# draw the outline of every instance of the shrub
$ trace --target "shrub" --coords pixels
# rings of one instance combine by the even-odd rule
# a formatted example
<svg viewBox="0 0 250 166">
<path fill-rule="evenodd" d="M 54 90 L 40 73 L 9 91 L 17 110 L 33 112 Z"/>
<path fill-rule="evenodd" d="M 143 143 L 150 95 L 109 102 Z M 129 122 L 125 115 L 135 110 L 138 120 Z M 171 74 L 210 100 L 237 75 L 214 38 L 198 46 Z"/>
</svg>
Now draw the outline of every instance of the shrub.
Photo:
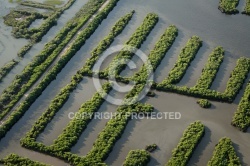
<svg viewBox="0 0 250 166">
<path fill-rule="evenodd" d="M 205 108 L 210 108 L 211 107 L 211 103 L 206 99 L 201 99 L 197 101 L 197 104 L 201 105 L 200 106 L 200 107 Z"/>
<path fill-rule="evenodd" d="M 222 138 L 216 146 L 211 159 L 208 163 L 208 166 L 227 166 L 231 165 L 236 166 L 241 166 L 241 164 L 239 158 L 240 157 L 237 157 L 236 153 L 232 144 L 232 141 L 228 138 Z"/>
</svg>

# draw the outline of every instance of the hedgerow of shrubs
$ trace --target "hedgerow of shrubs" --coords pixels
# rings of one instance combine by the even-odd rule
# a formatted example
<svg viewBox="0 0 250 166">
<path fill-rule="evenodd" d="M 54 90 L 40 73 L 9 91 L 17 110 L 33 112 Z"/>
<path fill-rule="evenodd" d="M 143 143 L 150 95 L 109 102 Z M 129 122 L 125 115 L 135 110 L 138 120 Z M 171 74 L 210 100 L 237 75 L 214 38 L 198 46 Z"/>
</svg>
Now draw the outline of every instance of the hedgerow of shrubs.
<svg viewBox="0 0 250 166">
<path fill-rule="evenodd" d="M 132 79 L 138 82 L 144 82 L 148 80 L 149 69 L 150 70 L 155 71 L 156 69 L 160 64 L 166 53 L 171 47 L 175 40 L 178 34 L 178 30 L 173 24 L 166 29 L 164 33 L 154 47 L 154 48 L 150 53 L 148 57 L 147 63 L 143 65 L 139 72 L 136 73 Z"/>
<path fill-rule="evenodd" d="M 206 99 L 201 99 L 197 101 L 197 104 L 201 105 L 200 106 L 200 107 L 205 108 L 210 108 L 211 107 L 211 103 Z"/>
<path fill-rule="evenodd" d="M 231 72 L 230 77 L 227 83 L 226 91 L 222 93 L 214 90 L 200 88 L 192 87 L 191 88 L 184 86 L 178 86 L 167 83 L 167 79 L 165 79 L 162 83 L 154 84 L 154 86 L 157 90 L 169 92 L 174 92 L 180 94 L 191 96 L 199 98 L 205 98 L 211 100 L 227 102 L 232 103 L 235 98 L 244 83 L 245 80 L 250 70 L 250 59 L 248 58 L 242 57 L 237 60 L 237 64 L 233 71 Z"/>
<path fill-rule="evenodd" d="M 179 82 L 181 80 L 190 64 L 194 58 L 197 53 L 199 49 L 202 45 L 202 42 L 199 37 L 195 36 L 194 36 L 189 39 L 186 45 L 181 51 L 181 52 L 178 57 L 178 59 L 174 66 L 169 73 L 168 77 L 167 78 L 163 80 L 163 84 L 167 84 L 165 83 L 171 84 L 175 84 Z"/>
<path fill-rule="evenodd" d="M 250 0 L 246 0 L 246 4 L 243 12 L 241 13 L 243 14 L 250 15 Z"/>
<path fill-rule="evenodd" d="M 172 152 L 172 156 L 168 162 L 166 166 L 185 166 L 191 157 L 193 152 L 203 136 L 204 136 L 205 132 L 205 128 L 203 124 L 199 121 L 197 121 L 195 122 L 190 124 L 186 130 L 185 130 L 183 135 L 180 141 L 177 146 Z"/>
<path fill-rule="evenodd" d="M 240 163 L 239 157 L 237 157 L 236 153 L 231 140 L 228 138 L 222 138 L 216 146 L 211 159 L 208 163 L 208 166 L 239 166 L 243 165 Z"/>
<path fill-rule="evenodd" d="M 239 12 L 236 7 L 238 6 L 239 2 L 239 0 L 220 0 L 218 9 L 223 13 L 230 14 L 235 14 L 239 13 Z"/>
<path fill-rule="evenodd" d="M 157 23 L 158 21 L 158 17 L 157 15 L 153 13 L 149 13 L 143 21 L 142 25 L 138 27 L 131 37 L 130 38 L 125 44 L 131 46 L 135 48 L 140 48 L 143 43 L 146 39 L 149 34 Z M 109 65 L 108 68 L 105 69 L 104 72 L 100 72 L 100 76 L 102 77 L 106 77 L 109 75 L 109 71 L 112 71 L 111 75 L 115 76 L 120 74 L 120 73 L 126 66 L 125 60 L 131 59 L 133 56 L 135 54 L 130 51 L 127 51 L 123 50 L 119 53 L 118 53 Z M 116 65 L 119 64 L 121 65 Z M 124 60 L 124 64 L 123 62 Z"/>
<path fill-rule="evenodd" d="M 92 70 L 91 70 L 94 65 L 98 59 L 101 54 L 102 53 L 112 44 L 116 36 L 117 36 L 123 31 L 125 27 L 131 19 L 135 11 L 134 10 L 119 19 L 111 29 L 110 33 L 101 41 L 100 41 L 98 45 L 91 53 L 91 57 L 87 59 L 87 60 L 84 66 L 84 73 L 90 76 L 92 75 Z"/>
<path fill-rule="evenodd" d="M 226 89 L 224 93 L 227 97 L 228 96 L 230 102 L 232 102 L 235 98 L 237 94 L 238 94 L 244 83 L 245 79 L 246 79 L 248 74 L 250 70 L 250 59 L 248 58 L 242 57 L 237 60 L 237 64 L 233 71 L 231 72 L 230 77 L 227 83 Z"/>
<path fill-rule="evenodd" d="M 17 65 L 18 61 L 17 61 L 13 59 L 14 60 L 12 60 L 4 65 L 0 70 L 0 83 L 2 80 L 10 71 L 12 69 Z"/>
<path fill-rule="evenodd" d="M 195 88 L 209 89 L 213 82 L 215 78 L 221 64 L 223 60 L 224 55 L 224 51 L 222 47 L 217 47 L 209 56 L 208 60 L 205 66 L 202 70 L 201 76 L 200 77 L 197 82 L 195 86 Z"/>
<path fill-rule="evenodd" d="M 131 150 L 128 154 L 126 158 L 124 164 L 123 162 L 123 166 L 142 166 L 147 165 L 148 161 L 149 163 L 150 157 L 150 156 L 148 152 L 144 150 Z"/>
<path fill-rule="evenodd" d="M 27 158 L 18 156 L 19 155 L 13 154 L 11 154 L 9 155 L 3 159 L 3 164 L 7 166 L 12 166 L 16 165 L 25 166 L 50 166 L 46 164 L 45 164 L 35 161 L 33 161 Z"/>
<path fill-rule="evenodd" d="M 250 83 L 248 83 L 246 89 L 245 89 L 243 97 L 242 97 L 237 109 L 237 111 L 235 113 L 231 124 L 241 130 L 241 131 L 246 132 L 246 131 L 250 125 Z"/>
<path fill-rule="evenodd" d="M 146 151 L 151 152 L 155 151 L 157 149 L 157 145 L 155 144 L 151 144 L 153 145 L 147 145 L 145 148 Z"/>
<path fill-rule="evenodd" d="M 14 125 L 16 121 L 20 119 L 21 117 L 30 106 L 43 91 L 56 77 L 56 76 L 63 68 L 67 63 L 75 54 L 81 47 L 85 42 L 94 32 L 100 24 L 107 16 L 114 7 L 115 7 L 118 0 L 111 0 L 107 6 L 99 13 L 97 15 L 85 29 L 80 33 L 72 44 L 71 46 L 62 57 L 52 68 L 44 77 L 37 87 L 32 90 L 32 91 L 25 100 L 25 101 L 21 103 L 19 107 L 15 110 L 13 112 L 0 129 L 0 138 L 2 138 L 10 128 Z M 24 85 L 23 84 L 21 91 L 17 94 L 20 95 L 15 98 L 14 102 L 17 102 L 19 99 L 29 88 L 36 80 L 33 75 L 25 87 L 26 86 L 28 88 L 24 89 Z M 13 108 L 13 101 L 12 100 L 10 104 Z M 34 72 L 32 73 L 36 72 L 40 72 L 36 68 Z M 38 80 L 39 76 L 35 75 Z M 42 74 L 41 70 L 40 73 Z"/>
</svg>

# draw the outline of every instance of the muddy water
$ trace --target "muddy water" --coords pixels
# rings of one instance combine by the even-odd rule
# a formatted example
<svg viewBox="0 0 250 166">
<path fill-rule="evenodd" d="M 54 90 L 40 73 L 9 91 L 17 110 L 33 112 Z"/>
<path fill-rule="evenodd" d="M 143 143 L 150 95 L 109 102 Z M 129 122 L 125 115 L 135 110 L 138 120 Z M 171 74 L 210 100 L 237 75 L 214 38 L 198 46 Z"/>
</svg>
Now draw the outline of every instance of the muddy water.
<svg viewBox="0 0 250 166">
<path fill-rule="evenodd" d="M 199 107 L 196 103 L 196 99 L 168 93 L 157 92 L 157 96 L 154 98 L 147 98 L 144 102 L 154 105 L 156 112 L 180 112 L 182 116 L 180 120 L 161 119 L 155 120 L 156 119 L 131 120 L 127 126 L 122 138 L 118 141 L 106 162 L 109 165 L 121 165 L 129 151 L 133 149 L 144 149 L 146 145 L 155 143 L 160 147 L 155 152 L 151 153 L 152 158 L 149 165 L 165 165 L 171 156 L 171 151 L 176 147 L 183 132 L 188 125 L 190 123 L 196 120 L 201 120 L 206 126 L 206 133 L 202 141 L 199 145 L 189 164 L 192 165 L 205 165 L 211 157 L 214 147 L 220 138 L 226 136 L 231 138 L 234 143 L 238 155 L 243 163 L 250 163 L 250 159 L 247 157 L 249 153 L 249 148 L 248 141 L 250 137 L 249 133 L 243 133 L 237 130 L 233 127 L 230 124 L 234 111 L 238 106 L 234 104 L 226 104 L 214 102 L 212 108 L 207 110 Z M 180 101 L 183 104 L 179 104 Z"/>
<path fill-rule="evenodd" d="M 14 127 L 0 143 L 1 148 L 0 153 L 1 158 L 11 152 L 25 155 L 30 158 L 56 165 L 64 165 L 59 160 L 42 155 L 38 155 L 38 153 L 29 151 L 20 147 L 18 140 L 29 130 L 34 122 L 42 113 L 49 103 L 59 91 L 64 86 L 70 81 L 70 77 L 84 64 L 91 51 L 104 36 L 108 34 L 109 30 L 117 19 L 133 9 L 137 10 L 135 16 L 125 30 L 123 34 L 116 39 L 114 44 L 123 44 L 140 24 L 147 13 L 154 12 L 160 15 L 160 21 L 141 48 L 147 55 L 159 37 L 170 24 L 175 24 L 179 30 L 179 34 L 173 46 L 168 53 L 155 73 L 157 82 L 161 82 L 168 74 L 168 71 L 172 68 L 181 49 L 192 35 L 199 35 L 205 43 L 204 47 L 197 53 L 197 58 L 192 63 L 180 85 L 184 85 L 193 86 L 198 78 L 209 54 L 216 46 L 220 45 L 224 47 L 226 52 L 224 61 L 214 82 L 212 88 L 220 91 L 224 91 L 229 74 L 235 66 L 237 59 L 241 56 L 249 56 L 249 51 L 250 33 L 248 28 L 250 24 L 250 17 L 239 14 L 232 16 L 228 16 L 223 14 L 217 9 L 218 1 L 193 0 L 187 1 L 176 0 L 158 1 L 140 0 L 136 1 L 130 0 L 125 1 L 121 0 L 105 21 L 101 25 L 94 34 L 57 77 L 32 106 L 25 115 Z M 157 97 L 148 99 L 145 102 L 153 104 L 157 111 L 178 111 L 182 113 L 182 120 L 134 120 L 130 121 L 122 137 L 116 144 L 113 150 L 108 158 L 105 162 L 109 165 L 121 165 L 129 151 L 135 149 L 142 149 L 149 144 L 156 143 L 160 148 L 152 154 L 152 158 L 149 165 L 164 165 L 171 156 L 171 151 L 177 144 L 181 136 L 184 129 L 192 122 L 196 120 L 201 120 L 206 126 L 206 134 L 195 152 L 194 156 L 190 161 L 189 165 L 205 165 L 210 158 L 215 145 L 221 137 L 226 136 L 230 137 L 234 143 L 238 155 L 243 163 L 250 164 L 248 156 L 250 152 L 248 140 L 250 139 L 249 133 L 241 133 L 230 125 L 233 114 L 237 107 L 237 104 L 229 104 L 213 102 L 213 109 L 205 110 L 200 108 L 196 103 L 196 99 L 184 96 L 167 93 L 157 92 Z M 42 49 L 44 44 L 52 38 L 64 23 L 64 19 L 69 19 L 82 5 L 83 1 L 79 1 L 62 15 L 58 25 L 50 30 L 41 43 L 37 44 L 14 71 L 4 83 L 7 86 L 16 74 L 29 62 L 32 57 Z M 86 154 L 91 147 L 94 140 L 103 127 L 104 121 L 94 121 L 90 125 L 85 134 L 83 133 L 78 143 L 73 147 L 72 152 L 81 155 Z M 64 119 L 67 116 L 62 111 L 77 110 L 84 99 L 80 97 L 86 94 L 73 94 L 70 98 L 74 104 L 71 106 L 69 101 L 61 111 L 62 116 L 58 116 L 58 123 L 51 124 L 53 130 L 60 126 L 66 126 L 68 121 Z M 10 28 L 4 31 L 0 28 L 1 36 L 0 41 L 5 44 L 4 50 L 7 54 L 0 54 L 1 63 L 7 62 L 11 53 L 15 53 L 14 58 L 18 49 L 7 49 L 8 43 L 15 44 L 20 48 L 25 44 L 22 40 L 7 39 L 1 40 L 4 33 L 10 38 Z M 91 81 L 75 90 L 84 93 L 85 87 L 89 88 L 87 96 L 93 92 Z M 50 144 L 52 140 L 58 136 L 58 133 L 51 132 L 47 135 L 45 131 L 45 136 L 51 136 L 46 140 L 40 140 Z M 109 106 L 104 105 L 103 111 L 112 110 Z M 238 96 L 235 103 L 239 102 L 240 97 Z M 241 3 L 239 9 L 244 5 Z M 2 92 L 2 84 L 0 90 Z M 242 95 L 243 91 L 239 94 Z"/>
<path fill-rule="evenodd" d="M 94 118 L 89 124 L 85 130 L 82 134 L 77 143 L 73 148 L 72 146 L 71 152 L 80 156 L 84 156 L 92 149 L 93 145 L 99 134 L 105 127 L 106 123 L 110 120 L 109 118 L 105 118 L 101 119 L 97 117 L 98 118 Z M 110 115 L 115 113 L 118 107 L 117 105 L 114 105 L 106 101 L 102 104 L 102 105 L 98 111 L 100 113 L 103 115 L 106 114 Z M 123 99 L 125 94 L 119 93 L 114 90 L 113 89 L 110 93 L 111 96 L 115 98 Z"/>
</svg>

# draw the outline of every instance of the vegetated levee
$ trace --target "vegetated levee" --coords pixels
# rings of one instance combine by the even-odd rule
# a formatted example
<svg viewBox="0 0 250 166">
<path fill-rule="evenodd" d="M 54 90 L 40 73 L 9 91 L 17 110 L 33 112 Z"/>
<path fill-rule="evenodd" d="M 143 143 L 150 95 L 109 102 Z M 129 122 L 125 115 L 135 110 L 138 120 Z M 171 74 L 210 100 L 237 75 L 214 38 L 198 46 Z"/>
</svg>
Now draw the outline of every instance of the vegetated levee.
<svg viewBox="0 0 250 166">
<path fill-rule="evenodd" d="M 205 128 L 203 124 L 199 121 L 197 121 L 195 122 L 190 124 L 186 130 L 185 130 L 183 135 L 180 141 L 177 146 L 172 152 L 172 156 L 166 165 L 167 166 L 185 166 L 191 157 L 194 150 L 198 144 L 205 133 Z"/>
<path fill-rule="evenodd" d="M 243 14 L 250 15 L 250 0 L 246 0 L 246 4 L 243 12 L 241 13 Z"/>
<path fill-rule="evenodd" d="M 115 7 L 118 0 L 110 0 L 106 7 L 99 12 L 96 16 L 89 24 L 77 37 L 70 47 L 60 59 L 49 71 L 44 77 L 41 81 L 38 86 L 35 87 L 21 104 L 11 114 L 1 127 L 0 130 L 0 138 L 2 138 L 6 133 L 22 116 L 25 112 L 37 98 L 39 96 L 42 94 L 43 90 L 45 90 L 48 85 L 55 79 L 57 74 L 61 71 L 68 62 L 82 46 L 85 42 L 94 32 L 101 23 L 107 16 L 114 7 Z M 34 77 L 40 78 L 38 77 L 40 76 L 36 74 L 30 77 L 32 79 L 28 80 L 27 84 L 22 85 L 22 89 L 21 90 L 16 96 L 11 95 L 13 100 L 14 96 L 16 98 L 14 100 L 9 102 L 10 107 L 9 105 L 6 109 L 3 104 L 2 109 L 2 115 L 6 115 L 11 109 L 14 105 L 21 97 L 25 92 L 25 91 L 29 89 L 35 81 L 36 81 Z M 28 71 L 32 73 L 39 72 L 38 70 L 46 69 L 47 68 L 42 65 L 46 65 L 47 64 L 42 64 L 35 69 L 35 71 Z M 51 56 L 47 59 L 51 61 L 48 62 L 50 63 L 54 60 L 50 60 Z M 7 90 L 12 90 L 14 89 L 9 89 L 12 87 L 8 87 L 10 88 Z M 47 50 L 42 52 L 44 54 Z M 29 76 L 23 75 L 24 76 L 28 77 Z M 59 48 L 60 50 L 61 52 L 61 48 Z M 40 72 L 41 76 L 42 72 Z M 43 67 L 40 69 L 38 68 Z M 58 54 L 54 55 L 55 56 Z M 45 62 L 47 61 L 46 59 Z"/>
<path fill-rule="evenodd" d="M 143 150 L 132 150 L 128 153 L 128 157 L 127 155 L 125 162 L 124 161 L 123 166 L 143 166 L 148 164 L 146 163 L 148 163 L 150 159 L 150 155 L 147 151 Z"/>
<path fill-rule="evenodd" d="M 153 13 L 149 13 L 143 21 L 143 24 L 139 27 L 137 29 L 130 39 L 124 44 L 136 48 L 138 48 L 138 50 L 146 39 L 149 34 L 157 23 L 158 21 L 158 17 L 157 15 Z M 130 51 L 123 50 L 117 55 L 116 55 L 114 59 L 113 59 L 108 67 L 103 71 L 99 73 L 100 77 L 104 78 L 109 76 L 110 75 L 116 76 L 120 74 L 122 70 L 126 67 L 126 63 L 125 62 L 133 57 L 134 53 Z M 112 73 L 109 72 L 111 71 Z"/>
<path fill-rule="evenodd" d="M 181 51 L 178 57 L 178 59 L 174 66 L 169 73 L 168 77 L 167 78 L 163 80 L 163 83 L 173 84 L 177 83 L 181 80 L 190 64 L 194 58 L 197 53 L 199 49 L 202 45 L 202 42 L 199 37 L 195 36 L 194 36 L 190 38 L 186 45 Z"/>
<path fill-rule="evenodd" d="M 21 5 L 33 7 L 37 8 L 46 9 L 55 10 L 56 9 L 54 5 L 51 5 L 37 2 L 31 1 L 24 1 L 20 2 Z"/>
<path fill-rule="evenodd" d="M 208 89 L 209 89 L 213 82 L 215 78 L 221 64 L 223 60 L 224 55 L 224 51 L 222 47 L 217 47 L 209 56 L 208 60 L 205 66 L 202 70 L 201 76 L 200 77 L 197 82 L 195 86 L 195 88 Z"/>
<path fill-rule="evenodd" d="M 1 163 L 8 166 L 18 165 L 27 166 L 50 166 L 46 164 L 45 164 L 35 161 L 33 161 L 27 158 L 18 156 L 19 155 L 13 154 L 9 154 L 11 155 L 6 156 L 4 159 L 0 160 L 0 164 Z"/>
<path fill-rule="evenodd" d="M 236 127 L 240 130 L 244 132 L 246 132 L 248 128 L 250 125 L 250 83 L 248 83 L 246 89 L 245 89 L 243 97 L 242 97 L 237 109 L 237 111 L 235 113 L 231 124 Z"/>
<path fill-rule="evenodd" d="M 235 14 L 239 13 L 239 12 L 236 7 L 238 6 L 239 2 L 239 0 L 220 0 L 218 9 L 223 13 L 230 14 Z"/>
<path fill-rule="evenodd" d="M 19 61 L 17 61 L 13 59 L 14 60 L 12 60 L 4 65 L 1 69 L 0 67 L 0 83 L 4 77 L 9 73 L 11 69 L 13 69 L 18 62 Z"/>
<path fill-rule="evenodd" d="M 228 138 L 222 138 L 216 146 L 211 159 L 208 163 L 208 166 L 227 166 L 231 165 L 236 166 L 241 166 L 242 164 L 240 162 L 239 157 L 237 157 L 234 147 L 233 148 L 232 141 Z"/>
</svg>

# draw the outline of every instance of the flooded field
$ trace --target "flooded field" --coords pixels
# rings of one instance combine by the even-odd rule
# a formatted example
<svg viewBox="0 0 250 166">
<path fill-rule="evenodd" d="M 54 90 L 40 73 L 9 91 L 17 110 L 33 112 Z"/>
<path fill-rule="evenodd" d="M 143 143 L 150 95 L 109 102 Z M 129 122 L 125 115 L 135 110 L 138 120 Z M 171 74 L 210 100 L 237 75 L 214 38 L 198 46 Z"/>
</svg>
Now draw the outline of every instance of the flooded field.
<svg viewBox="0 0 250 166">
<path fill-rule="evenodd" d="M 177 85 L 192 87 L 199 78 L 210 53 L 218 46 L 222 46 L 225 50 L 224 60 L 210 89 L 224 92 L 231 72 L 235 67 L 237 59 L 243 56 L 250 58 L 250 30 L 250 17 L 242 14 L 230 15 L 223 14 L 217 9 L 219 0 L 192 0 L 188 1 L 178 0 L 161 0 L 157 1 L 143 0 L 120 0 L 115 8 L 101 24 L 94 33 L 74 56 L 35 102 L 0 142 L 0 159 L 12 152 L 28 158 L 57 166 L 69 165 L 56 158 L 21 147 L 20 141 L 31 128 L 35 121 L 39 118 L 49 105 L 51 100 L 57 95 L 61 88 L 70 83 L 71 78 L 85 63 L 90 56 L 92 51 L 97 45 L 109 32 L 111 28 L 118 19 L 134 9 L 136 13 L 124 30 L 114 41 L 111 46 L 125 43 L 132 35 L 148 13 L 153 12 L 159 15 L 159 21 L 146 40 L 141 46 L 141 50 L 148 55 L 166 28 L 173 23 L 179 30 L 177 38 L 157 69 L 154 74 L 154 80 L 158 83 L 162 82 L 174 65 L 182 48 L 186 45 L 188 39 L 195 35 L 199 36 L 203 40 L 203 45 L 188 69 L 184 77 Z M 156 143 L 159 148 L 151 154 L 151 159 L 148 165 L 153 166 L 157 165 L 161 166 L 166 164 L 179 141 L 183 132 L 192 121 L 199 120 L 205 125 L 205 135 L 187 165 L 205 166 L 211 158 L 215 146 L 222 137 L 230 137 L 242 165 L 250 165 L 250 143 L 250 130 L 244 133 L 231 126 L 230 124 L 250 76 L 250 73 L 240 93 L 232 104 L 217 102 L 212 102 L 212 109 L 203 109 L 196 104 L 197 98 L 189 97 L 172 93 L 156 92 L 156 97 L 143 99 L 142 102 L 152 104 L 157 112 L 180 112 L 182 118 L 178 120 L 162 119 L 158 120 L 144 119 L 130 120 L 124 132 L 105 161 L 107 165 L 117 166 L 122 164 L 130 150 L 144 149 L 146 145 Z M 23 69 L 43 48 L 45 44 L 55 37 L 57 33 L 75 14 L 88 0 L 78 0 L 67 10 L 59 18 L 56 25 L 49 30 L 39 43 L 35 44 L 23 59 L 17 58 L 17 52 L 29 41 L 25 39 L 15 39 L 11 34 L 11 27 L 4 25 L 2 17 L 8 14 L 10 10 L 18 5 L 15 1 L 0 0 L 1 4 L 0 9 L 0 67 L 12 59 L 19 59 L 20 63 L 14 68 L 0 84 L 0 94 L 11 83 L 16 74 L 20 74 Z M 45 129 L 39 136 L 37 141 L 47 145 L 53 144 L 53 140 L 57 138 L 70 121 L 67 114 L 77 111 L 82 104 L 91 98 L 96 91 L 92 78 L 86 76 L 71 94 L 68 100 Z M 71 148 L 71 152 L 80 156 L 86 155 L 91 149 L 98 135 L 103 129 L 108 120 L 104 119 L 101 120 L 92 120 L 84 131 L 76 144 Z M 131 76 L 141 68 L 142 62 L 135 56 L 132 60 L 137 64 L 137 68 L 131 71 L 128 67 L 120 74 L 123 76 Z M 98 112 L 116 112 L 118 107 L 107 102 L 103 103 Z M 115 55 L 113 55 L 103 63 L 102 69 L 107 67 Z M 32 23 L 31 27 L 39 27 L 43 20 L 38 20 Z M 124 94 L 119 94 L 112 90 L 112 96 L 123 98 Z M 242 1 L 237 9 L 242 10 L 245 5 Z M 53 2 L 57 5 L 64 5 L 66 1 Z M 52 3 L 51 0 L 43 0 L 42 2 Z"/>
</svg>

